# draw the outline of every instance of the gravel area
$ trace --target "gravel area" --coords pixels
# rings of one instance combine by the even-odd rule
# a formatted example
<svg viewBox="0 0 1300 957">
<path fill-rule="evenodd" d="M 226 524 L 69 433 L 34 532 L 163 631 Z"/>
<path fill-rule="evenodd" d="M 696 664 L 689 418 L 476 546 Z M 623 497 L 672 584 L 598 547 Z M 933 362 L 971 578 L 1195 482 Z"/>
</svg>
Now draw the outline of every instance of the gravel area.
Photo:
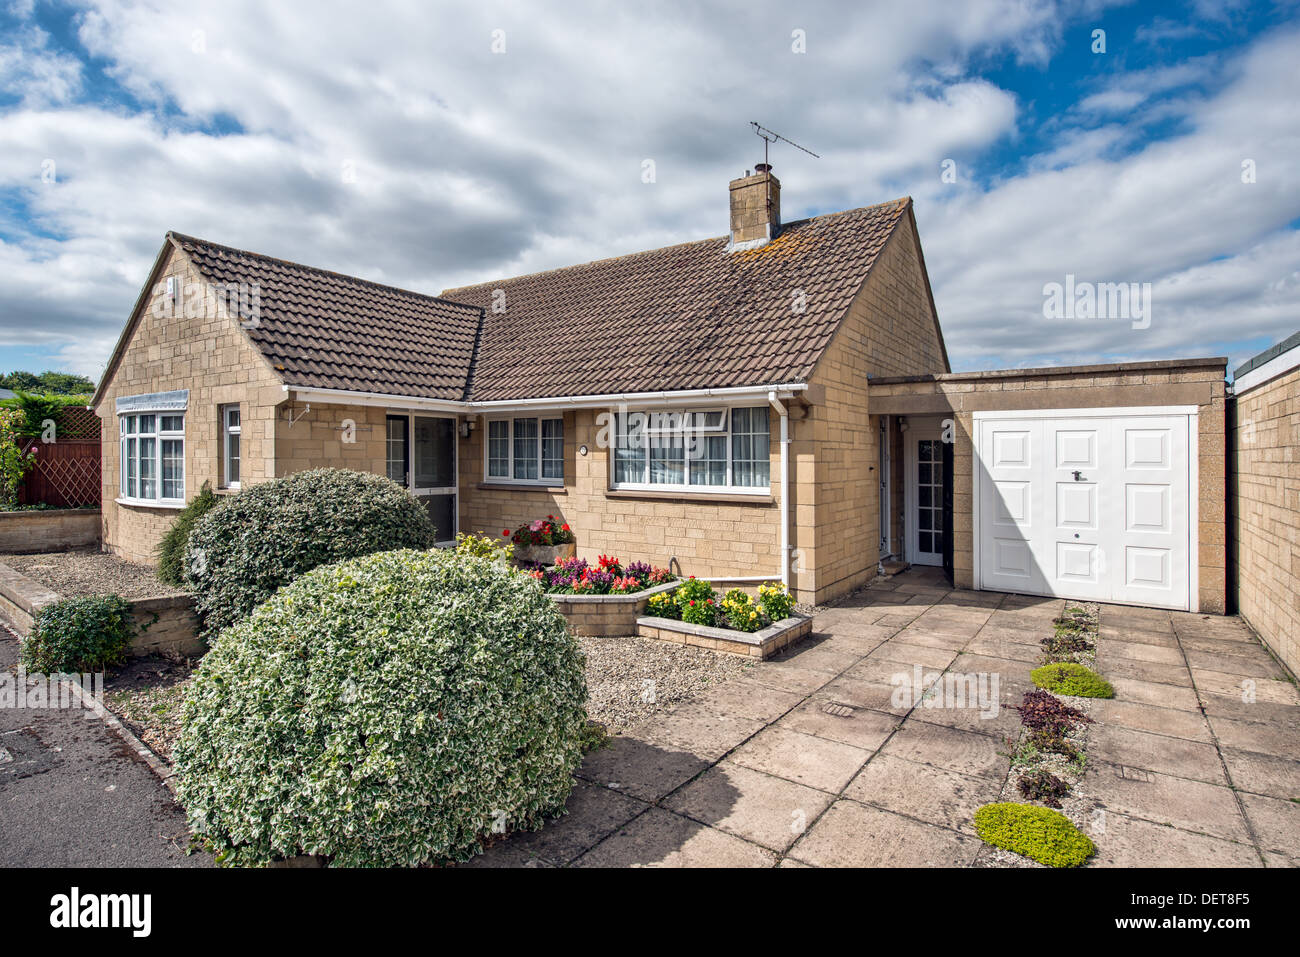
<svg viewBox="0 0 1300 957">
<path fill-rule="evenodd" d="M 750 667 L 750 662 L 740 657 L 699 648 L 637 637 L 600 638 L 584 637 L 578 640 L 587 658 L 587 676 L 589 692 L 588 712 L 591 719 L 604 725 L 610 733 L 617 733 L 654 712 L 670 710 L 690 700 L 709 688 L 739 675 Z"/>
<path fill-rule="evenodd" d="M 149 566 L 132 563 L 96 550 L 80 549 L 61 552 L 30 554 L 2 554 L 0 560 L 21 574 L 38 582 L 65 597 L 110 593 L 131 599 L 182 594 L 183 590 L 165 584 L 158 580 L 154 569 Z"/>
<path fill-rule="evenodd" d="M 158 657 L 132 659 L 120 669 L 110 674 L 105 681 L 105 703 L 147 746 L 170 763 L 172 747 L 180 730 L 180 705 L 197 663 L 181 663 Z"/>
</svg>

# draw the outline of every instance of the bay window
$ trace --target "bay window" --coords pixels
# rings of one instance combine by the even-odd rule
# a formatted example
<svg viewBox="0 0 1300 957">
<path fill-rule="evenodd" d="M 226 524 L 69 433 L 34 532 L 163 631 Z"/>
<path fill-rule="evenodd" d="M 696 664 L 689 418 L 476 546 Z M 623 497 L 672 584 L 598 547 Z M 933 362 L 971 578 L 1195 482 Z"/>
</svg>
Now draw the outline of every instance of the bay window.
<svg viewBox="0 0 1300 957">
<path fill-rule="evenodd" d="M 636 411 L 617 414 L 614 439 L 614 487 L 711 491 L 740 490 L 754 491 L 770 489 L 770 430 L 768 406 L 722 410 L 688 411 Z"/>
<path fill-rule="evenodd" d="M 153 504 L 183 504 L 185 500 L 184 426 L 185 415 L 180 413 L 152 412 L 119 416 L 121 469 L 120 476 L 120 494 L 124 500 Z"/>
<path fill-rule="evenodd" d="M 551 485 L 563 483 L 564 445 L 563 419 L 559 418 L 517 417 L 491 420 L 487 423 L 486 463 L 485 474 L 487 481 L 532 483 Z"/>
</svg>

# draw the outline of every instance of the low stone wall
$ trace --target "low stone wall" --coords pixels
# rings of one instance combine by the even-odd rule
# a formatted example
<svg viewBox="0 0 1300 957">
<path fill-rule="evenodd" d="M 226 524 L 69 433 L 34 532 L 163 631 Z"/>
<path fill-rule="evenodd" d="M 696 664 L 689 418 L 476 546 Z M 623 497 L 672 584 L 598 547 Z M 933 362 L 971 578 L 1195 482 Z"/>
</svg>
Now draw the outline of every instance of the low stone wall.
<svg viewBox="0 0 1300 957">
<path fill-rule="evenodd" d="M 598 595 L 549 594 L 568 621 L 571 631 L 576 635 L 590 637 L 623 637 L 637 634 L 637 620 L 644 614 L 648 600 L 653 595 L 674 589 L 680 585 L 679 580 L 634 593 Z"/>
<path fill-rule="evenodd" d="M 637 620 L 637 634 L 642 637 L 685 644 L 760 659 L 767 659 L 785 648 L 806 638 L 812 632 L 812 617 L 794 616 L 772 624 L 758 632 L 748 633 L 721 628 L 691 624 L 671 619 L 652 617 L 644 617 Z"/>
<path fill-rule="evenodd" d="M 9 553 L 58 551 L 70 548 L 98 545 L 101 539 L 101 513 L 99 509 L 31 510 L 0 512 L 0 551 Z"/>
<path fill-rule="evenodd" d="M 206 644 L 198 637 L 199 625 L 192 598 L 189 594 L 133 600 L 130 604 L 130 614 L 136 628 L 131 650 L 131 656 L 142 657 L 155 654 L 174 659 L 200 657 L 206 652 Z M 8 565 L 0 563 L 0 617 L 20 638 L 30 634 L 35 615 L 43 607 L 60 599 L 59 595 L 37 582 L 22 575 Z"/>
</svg>

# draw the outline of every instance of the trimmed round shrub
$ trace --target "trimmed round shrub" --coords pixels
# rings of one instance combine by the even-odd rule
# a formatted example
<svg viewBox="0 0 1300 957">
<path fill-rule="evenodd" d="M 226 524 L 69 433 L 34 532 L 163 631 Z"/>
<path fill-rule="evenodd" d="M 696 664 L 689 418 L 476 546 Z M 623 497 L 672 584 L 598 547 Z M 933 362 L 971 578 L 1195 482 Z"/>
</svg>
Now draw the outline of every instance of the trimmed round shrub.
<svg viewBox="0 0 1300 957">
<path fill-rule="evenodd" d="M 195 594 L 195 603 L 209 637 L 245 616 L 284 585 L 316 567 L 382 551 L 406 548 L 429 548 L 435 543 L 435 531 L 424 508 L 401 487 L 384 476 L 340 469 L 316 469 L 248 487 L 196 521 L 185 554 L 185 583 Z"/>
<path fill-rule="evenodd" d="M 179 513 L 156 547 L 158 579 L 169 585 L 180 586 L 184 585 L 184 555 L 194 524 L 204 515 L 218 505 L 220 501 L 208 482 L 204 482 L 199 493 Z"/>
<path fill-rule="evenodd" d="M 974 823 L 978 835 L 987 843 L 1025 856 L 1050 867 L 1072 867 L 1082 865 L 1097 850 L 1092 841 L 1061 813 L 1044 807 L 1006 802 L 984 805 L 975 812 Z"/>
<path fill-rule="evenodd" d="M 1031 680 L 1039 687 L 1061 695 L 1082 697 L 1111 698 L 1115 695 L 1112 685 L 1095 672 L 1083 665 L 1075 663 L 1052 663 L 1031 671 Z"/>
<path fill-rule="evenodd" d="M 226 863 L 257 864 L 304 854 L 322 855 L 341 866 L 404 866 L 469 858 L 489 833 L 535 828 L 565 805 L 581 755 L 586 721 L 585 660 L 561 613 L 532 580 L 493 561 L 444 551 L 382 553 L 314 570 L 289 585 L 220 637 L 202 661 L 182 709 L 182 730 L 174 750 L 179 795 L 194 833 Z"/>
<path fill-rule="evenodd" d="M 43 607 L 36 613 L 30 634 L 20 642 L 19 662 L 29 672 L 53 673 L 97 672 L 124 661 L 130 649 L 134 630 L 127 600 L 115 595 L 96 595 L 64 598 Z"/>
</svg>

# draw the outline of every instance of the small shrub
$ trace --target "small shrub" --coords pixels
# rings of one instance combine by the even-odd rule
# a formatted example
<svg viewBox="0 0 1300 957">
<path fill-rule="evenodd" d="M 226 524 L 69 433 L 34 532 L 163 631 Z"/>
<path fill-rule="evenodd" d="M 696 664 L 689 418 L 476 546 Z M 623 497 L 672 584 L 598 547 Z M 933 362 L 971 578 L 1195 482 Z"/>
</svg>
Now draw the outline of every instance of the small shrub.
<svg viewBox="0 0 1300 957">
<path fill-rule="evenodd" d="M 681 620 L 688 623 L 707 626 L 713 626 L 717 624 L 719 613 L 716 594 L 709 583 L 692 577 L 673 592 L 679 609 Z"/>
<path fill-rule="evenodd" d="M 194 524 L 221 502 L 209 484 L 205 481 L 197 495 L 179 513 L 155 549 L 158 579 L 167 584 L 181 587 L 184 583 L 184 555 Z"/>
<path fill-rule="evenodd" d="M 757 603 L 745 592 L 738 588 L 732 588 L 725 593 L 720 603 L 719 615 L 724 626 L 738 631 L 752 633 L 766 626 L 767 621 L 757 608 Z"/>
<path fill-rule="evenodd" d="M 507 545 L 487 536 L 464 533 L 458 533 L 456 540 L 456 554 L 463 556 L 483 558 L 496 562 L 505 563 L 509 561 L 512 555 L 512 549 Z"/>
<path fill-rule="evenodd" d="M 250 486 L 199 519 L 193 526 L 185 556 L 185 585 L 195 593 L 195 604 L 209 637 L 248 614 L 277 590 L 313 568 L 372 553 L 404 548 L 429 548 L 435 543 L 435 530 L 424 508 L 407 491 L 384 476 L 339 469 L 317 469 Z"/>
<path fill-rule="evenodd" d="M 783 583 L 764 583 L 758 587 L 758 599 L 760 614 L 764 615 L 772 622 L 784 620 L 792 615 L 795 601 Z"/>
<path fill-rule="evenodd" d="M 1031 671 L 1031 678 L 1036 686 L 1061 695 L 1083 697 L 1110 698 L 1114 696 L 1113 686 L 1095 672 L 1085 666 L 1074 663 L 1052 663 Z"/>
<path fill-rule="evenodd" d="M 20 644 L 19 661 L 27 671 L 50 674 L 61 673 L 97 672 L 122 662 L 130 650 L 133 634 L 128 602 L 115 594 L 65 598 L 44 607 L 36 613 L 30 634 Z"/>
<path fill-rule="evenodd" d="M 488 834 L 536 827 L 564 807 L 583 748 L 598 738 L 587 726 L 584 658 L 560 611 L 527 577 L 487 560 L 438 551 L 404 550 L 381 553 L 316 569 L 298 578 L 222 635 L 202 661 L 186 697 L 174 756 L 179 794 L 194 833 L 224 863 L 258 864 L 302 854 L 322 855 L 341 866 L 410 866 L 471 857 Z"/>
<path fill-rule="evenodd" d="M 1062 702 L 1047 691 L 1037 690 L 1024 693 L 1021 706 L 1016 709 L 1020 715 L 1022 725 L 1034 731 L 1046 732 L 1055 735 L 1064 735 L 1080 724 L 1091 723 L 1091 719 L 1081 711 Z"/>
<path fill-rule="evenodd" d="M 984 805 L 975 812 L 974 823 L 977 833 L 987 843 L 1025 856 L 1050 867 L 1072 867 L 1082 865 L 1096 850 L 1094 843 L 1062 814 L 1048 808 L 1005 802 Z"/>
<path fill-rule="evenodd" d="M 681 620 L 681 611 L 673 594 L 666 592 L 661 592 L 649 597 L 647 604 L 647 609 L 650 615 L 666 619 Z"/>
<path fill-rule="evenodd" d="M 1027 799 L 1039 801 L 1049 807 L 1061 808 L 1060 798 L 1069 792 L 1069 785 L 1051 772 L 1041 769 L 1021 776 L 1017 784 L 1020 794 Z"/>
</svg>

